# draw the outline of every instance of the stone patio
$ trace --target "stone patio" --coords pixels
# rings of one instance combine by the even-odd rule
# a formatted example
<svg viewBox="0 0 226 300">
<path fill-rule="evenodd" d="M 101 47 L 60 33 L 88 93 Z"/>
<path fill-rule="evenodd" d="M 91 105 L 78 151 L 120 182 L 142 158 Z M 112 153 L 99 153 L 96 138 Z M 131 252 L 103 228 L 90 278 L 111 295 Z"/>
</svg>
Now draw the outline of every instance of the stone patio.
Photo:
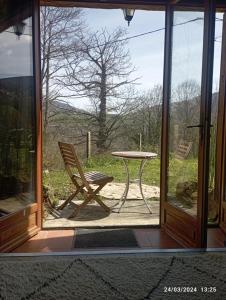
<svg viewBox="0 0 226 300">
<path fill-rule="evenodd" d="M 80 211 L 79 215 L 73 219 L 67 219 L 70 215 L 75 207 L 73 203 L 79 204 L 81 202 L 76 199 L 62 211 L 57 211 L 52 215 L 48 215 L 44 222 L 44 228 L 67 228 L 82 227 L 86 228 L 91 227 L 116 227 L 131 226 L 154 225 L 159 225 L 159 205 L 160 189 L 156 186 L 142 185 L 144 194 L 147 199 L 149 206 L 152 211 L 152 214 L 150 214 L 144 202 L 141 198 L 139 187 L 136 183 L 131 183 L 127 201 L 126 202 L 118 214 L 119 201 L 123 193 L 125 186 L 123 183 L 110 183 L 104 187 L 100 194 L 105 204 L 111 208 L 111 212 L 109 213 L 105 212 L 96 202 L 91 203 Z"/>
</svg>

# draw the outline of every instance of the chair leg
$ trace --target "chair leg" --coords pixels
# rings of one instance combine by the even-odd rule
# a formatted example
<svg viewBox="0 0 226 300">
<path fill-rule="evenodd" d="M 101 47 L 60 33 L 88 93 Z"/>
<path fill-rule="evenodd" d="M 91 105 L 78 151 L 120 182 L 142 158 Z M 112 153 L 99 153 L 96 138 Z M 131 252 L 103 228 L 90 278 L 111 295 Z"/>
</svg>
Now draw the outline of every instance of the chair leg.
<svg viewBox="0 0 226 300">
<path fill-rule="evenodd" d="M 83 187 L 85 186 L 80 186 L 76 191 L 69 196 L 65 202 L 63 202 L 63 204 L 58 207 L 57 210 L 61 210 L 70 202 L 71 202 L 78 193 L 83 191 Z"/>
<path fill-rule="evenodd" d="M 96 202 L 102 207 L 103 207 L 105 211 L 110 212 L 111 210 L 108 206 L 104 204 L 102 200 L 98 198 L 97 194 L 106 184 L 107 183 L 100 185 L 99 186 L 93 193 L 93 197 Z"/>
<path fill-rule="evenodd" d="M 111 210 L 108 206 L 104 204 L 102 200 L 99 199 L 97 195 L 96 194 L 94 198 L 97 203 L 102 207 L 103 207 L 106 212 L 110 212 Z"/>
<path fill-rule="evenodd" d="M 57 210 L 60 210 L 64 208 L 68 203 L 72 201 L 77 194 L 80 193 L 83 195 L 84 192 L 83 187 L 84 189 L 84 185 L 83 183 L 80 187 L 77 183 L 76 188 L 77 188 L 75 192 L 68 197 L 66 201 L 57 208 Z"/>
<path fill-rule="evenodd" d="M 84 207 L 93 200 L 95 200 L 106 212 L 110 212 L 111 210 L 108 206 L 103 203 L 103 201 L 102 201 L 98 198 L 97 193 L 107 184 L 102 184 L 97 187 L 96 190 L 93 190 L 91 189 L 87 192 L 82 189 L 82 194 L 85 199 L 83 203 L 77 206 L 77 207 L 74 211 L 68 218 L 72 218 L 76 217 L 82 208 Z"/>
<path fill-rule="evenodd" d="M 73 212 L 68 218 L 70 219 L 75 217 L 79 214 L 80 210 L 88 204 L 91 200 L 91 198 L 87 197 L 83 203 L 77 206 L 75 210 Z"/>
</svg>

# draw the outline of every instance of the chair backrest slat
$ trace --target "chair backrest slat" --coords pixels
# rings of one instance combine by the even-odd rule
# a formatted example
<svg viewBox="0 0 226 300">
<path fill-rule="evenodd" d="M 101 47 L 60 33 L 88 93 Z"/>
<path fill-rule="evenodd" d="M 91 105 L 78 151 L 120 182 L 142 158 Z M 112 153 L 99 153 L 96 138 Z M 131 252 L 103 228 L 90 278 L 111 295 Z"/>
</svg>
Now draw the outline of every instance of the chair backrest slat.
<svg viewBox="0 0 226 300">
<path fill-rule="evenodd" d="M 82 168 L 75 149 L 74 145 L 72 144 L 60 142 L 58 142 L 58 143 L 60 150 L 65 166 L 66 169 L 73 182 L 74 182 L 74 175 L 71 169 L 71 168 L 75 168 L 77 169 L 82 181 L 87 188 L 90 188 L 88 183 L 86 179 Z"/>
<path fill-rule="evenodd" d="M 192 146 L 192 142 L 184 141 L 185 140 L 180 140 L 176 150 L 174 154 L 176 159 L 182 159 L 182 160 L 187 158 L 191 150 Z"/>
</svg>

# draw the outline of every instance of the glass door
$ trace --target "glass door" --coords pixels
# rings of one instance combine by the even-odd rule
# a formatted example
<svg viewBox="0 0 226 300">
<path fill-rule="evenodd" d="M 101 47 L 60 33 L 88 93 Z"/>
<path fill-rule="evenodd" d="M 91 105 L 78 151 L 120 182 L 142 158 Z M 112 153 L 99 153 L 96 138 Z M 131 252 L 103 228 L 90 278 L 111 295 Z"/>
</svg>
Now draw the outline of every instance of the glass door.
<svg viewBox="0 0 226 300">
<path fill-rule="evenodd" d="M 40 213 L 41 209 L 40 204 L 41 199 L 40 194 L 40 183 L 38 186 L 40 167 L 40 144 L 39 140 L 40 132 L 39 103 L 40 99 L 39 94 L 39 42 L 38 12 L 39 2 L 35 0 L 28 0 L 21 3 L 14 3 L 14 1 L 1 1 L 0 6 L 0 225 L 1 229 L 0 236 L 0 252 L 7 252 L 38 232 L 40 227 Z"/>
<path fill-rule="evenodd" d="M 220 84 L 219 93 L 219 108 L 218 117 L 217 148 L 216 169 L 217 167 L 216 178 L 216 189 L 218 198 L 220 198 L 220 216 L 219 221 L 221 229 L 226 233 L 226 13 L 224 13 L 223 21 L 222 42 L 221 66 Z"/>
<path fill-rule="evenodd" d="M 211 105 L 208 98 L 209 96 L 211 101 L 211 95 L 207 93 L 210 88 L 210 78 L 207 74 L 212 74 L 211 69 L 212 62 L 209 63 L 210 68 L 207 67 L 207 58 L 213 60 L 213 52 L 210 47 L 207 52 L 206 46 L 211 41 L 213 44 L 213 36 L 214 28 L 210 26 L 211 21 L 208 17 L 214 14 L 210 7 L 202 11 L 182 11 L 175 9 L 169 9 L 168 23 L 170 27 L 168 35 L 168 43 L 170 47 L 168 58 L 170 62 L 168 68 L 168 81 L 165 76 L 164 89 L 168 88 L 168 93 L 164 94 L 165 107 L 164 125 L 163 135 L 162 190 L 161 222 L 162 226 L 169 234 L 177 239 L 180 243 L 186 247 L 202 247 L 204 238 L 203 233 L 203 224 L 207 222 L 206 211 L 207 204 L 204 200 L 206 196 L 206 183 L 209 184 L 205 174 L 208 173 L 208 149 L 209 129 L 210 125 L 207 121 L 210 114 Z M 208 29 L 209 36 L 206 34 Z"/>
</svg>

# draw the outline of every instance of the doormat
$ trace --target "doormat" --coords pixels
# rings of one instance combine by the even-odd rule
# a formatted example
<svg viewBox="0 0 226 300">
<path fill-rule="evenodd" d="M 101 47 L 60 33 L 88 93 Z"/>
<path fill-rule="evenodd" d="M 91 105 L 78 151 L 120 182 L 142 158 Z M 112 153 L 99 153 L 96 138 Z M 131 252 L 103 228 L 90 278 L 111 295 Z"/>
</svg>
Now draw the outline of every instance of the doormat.
<svg viewBox="0 0 226 300">
<path fill-rule="evenodd" d="M 139 247 L 135 236 L 132 229 L 79 229 L 77 230 L 76 230 L 74 247 L 77 248 L 103 248 L 107 247 L 114 248 L 130 248 Z"/>
</svg>

